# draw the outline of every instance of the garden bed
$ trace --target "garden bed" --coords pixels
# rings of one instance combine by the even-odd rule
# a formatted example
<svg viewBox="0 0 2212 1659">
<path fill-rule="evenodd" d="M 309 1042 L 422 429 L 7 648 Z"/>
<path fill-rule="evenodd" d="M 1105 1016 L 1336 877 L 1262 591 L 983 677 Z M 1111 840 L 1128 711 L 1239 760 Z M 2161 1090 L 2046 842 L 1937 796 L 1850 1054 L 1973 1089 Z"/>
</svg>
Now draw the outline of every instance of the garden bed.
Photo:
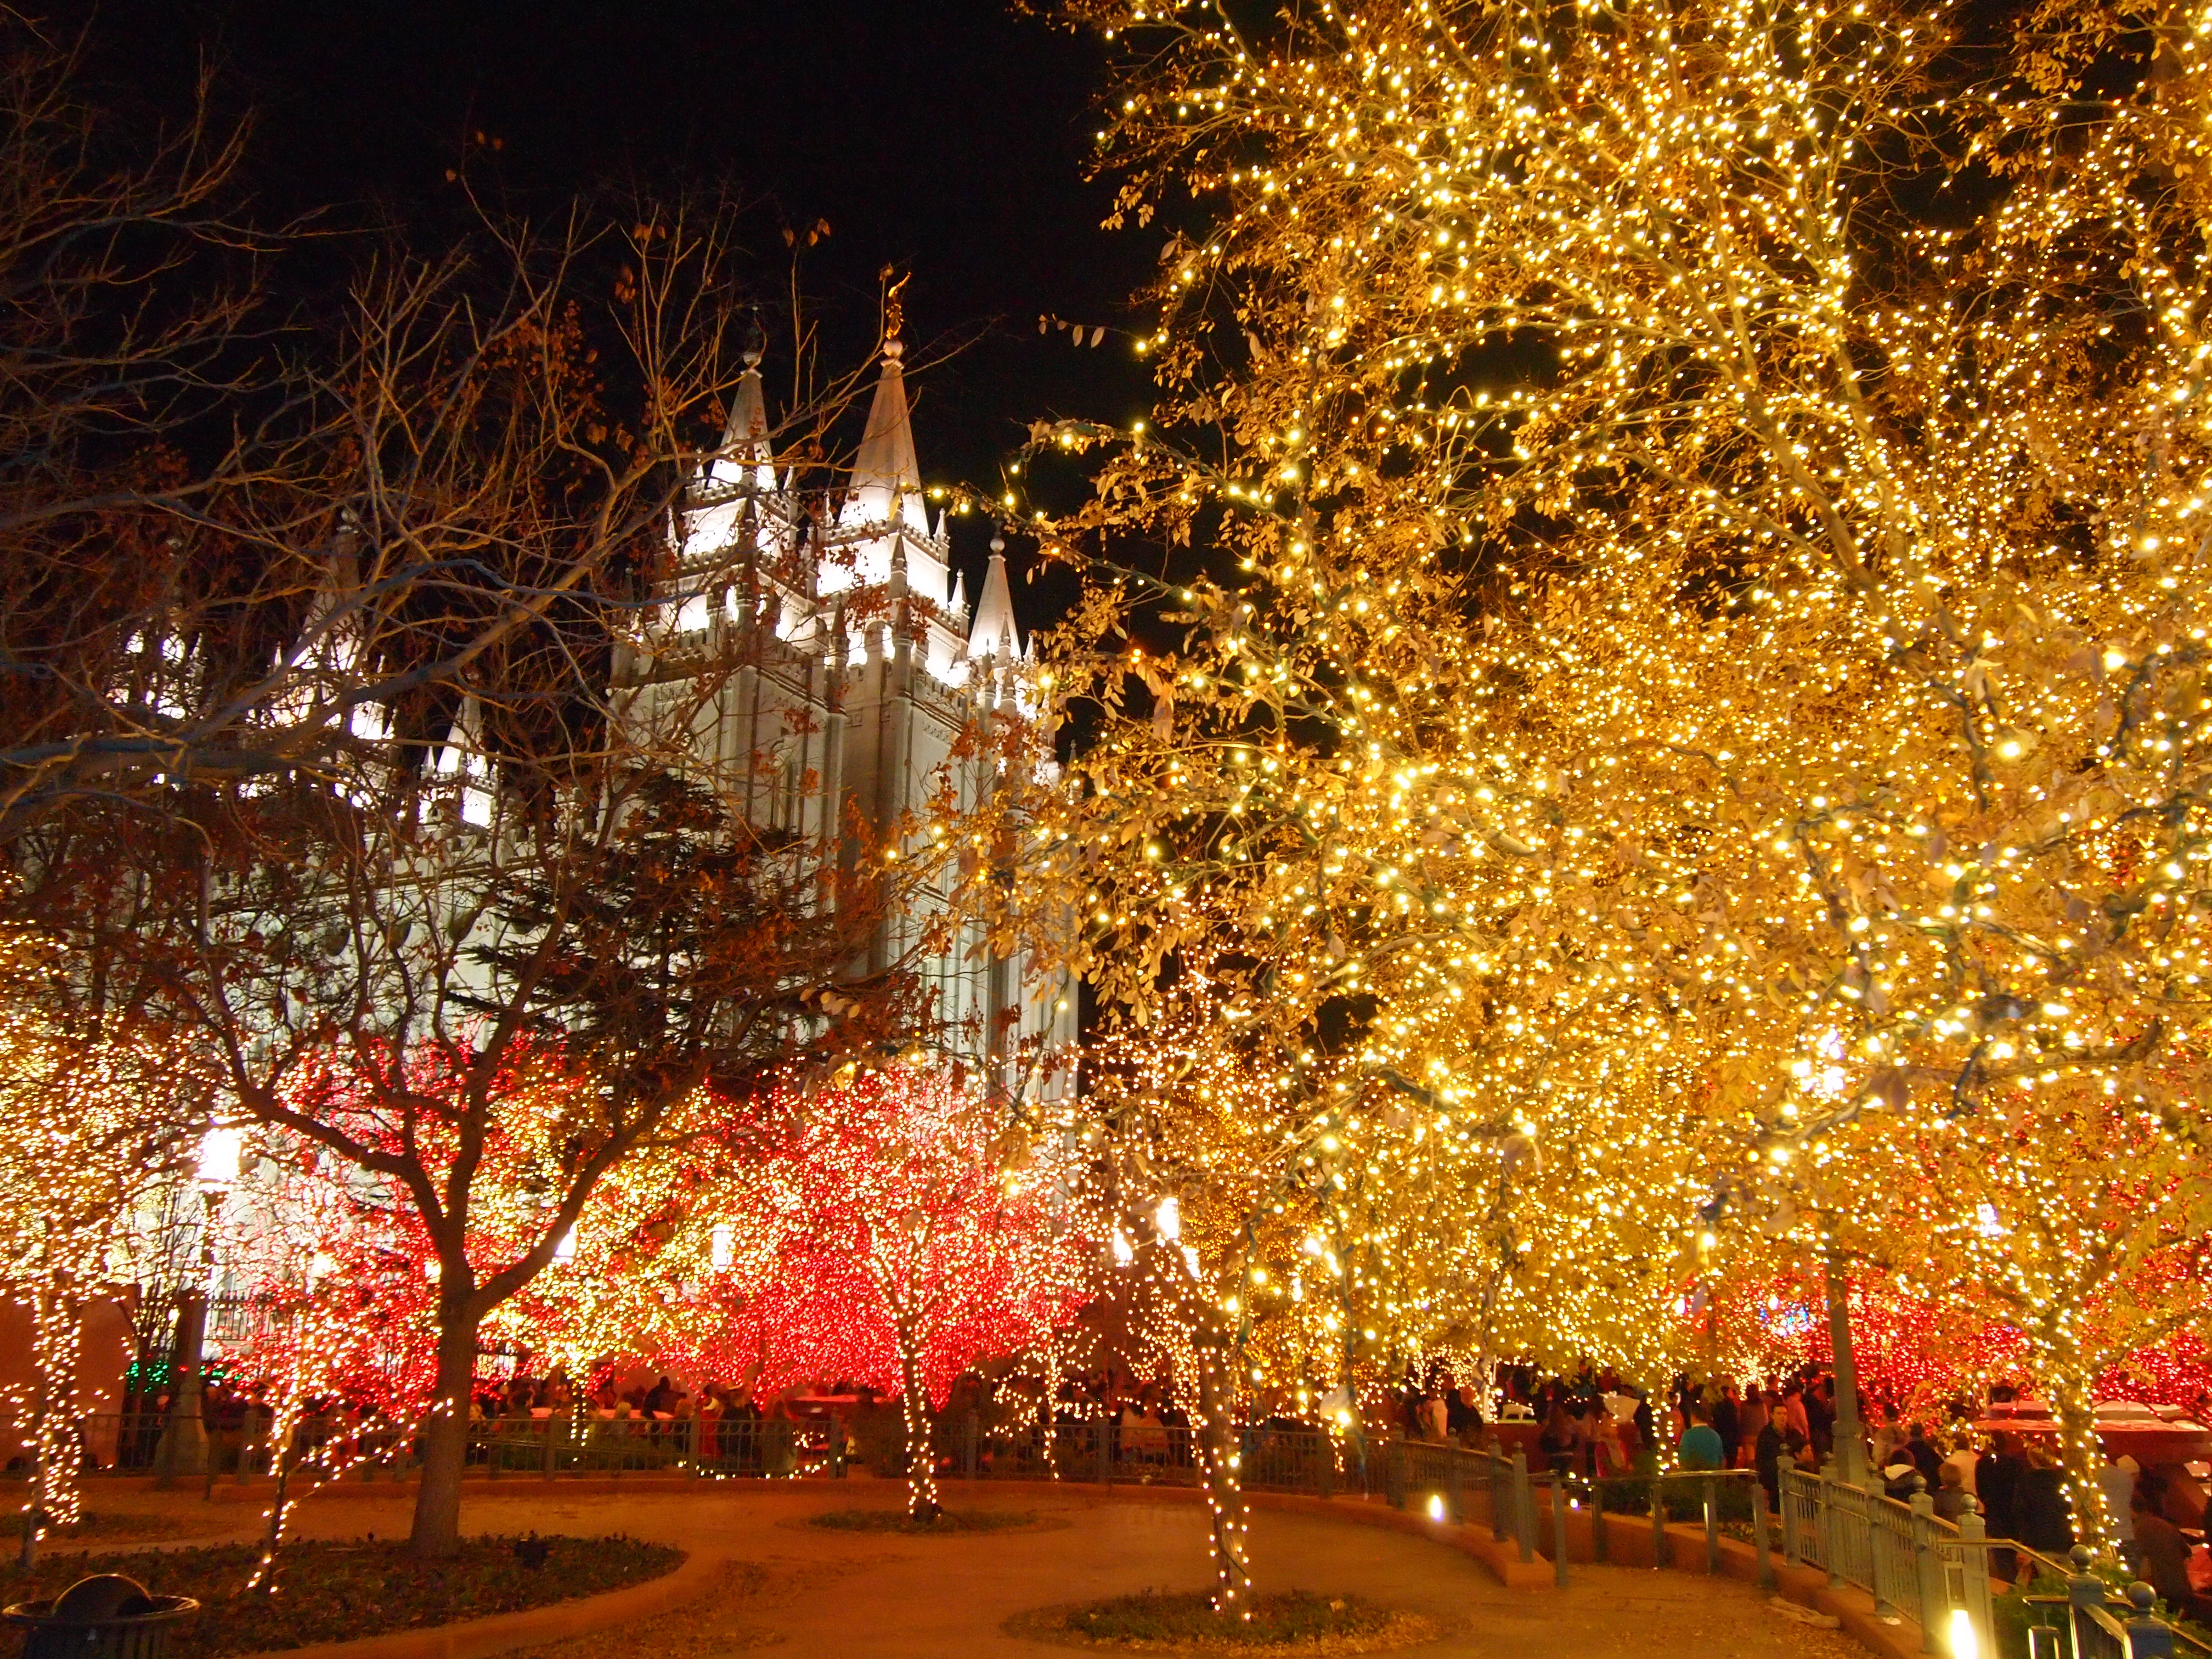
<svg viewBox="0 0 2212 1659">
<path fill-rule="evenodd" d="M 1596 1493 L 1604 1512 L 1613 1515 L 1649 1517 L 1650 1510 L 1650 1483 L 1632 1478 L 1611 1478 L 1596 1482 Z M 1743 1537 L 1749 1540 L 1754 1486 L 1741 1478 L 1719 1478 L 1713 1486 L 1716 1509 L 1721 1523 L 1740 1522 L 1744 1528 Z M 1705 1495 L 1702 1487 L 1685 1481 L 1668 1482 L 1662 1493 L 1669 1522 L 1691 1522 L 1703 1523 Z"/>
<path fill-rule="evenodd" d="M 1003 1626 L 1007 1634 L 1079 1647 L 1206 1656 L 1206 1659 L 1266 1659 L 1285 1655 L 1347 1656 L 1380 1652 L 1434 1639 L 1442 1632 L 1435 1620 L 1382 1607 L 1354 1595 L 1330 1596 L 1295 1590 L 1254 1598 L 1249 1620 L 1227 1622 L 1213 1613 L 1207 1592 L 1170 1594 L 1148 1592 L 1084 1604 L 1045 1608 L 1018 1615 Z"/>
<path fill-rule="evenodd" d="M 138 1580 L 151 1594 L 191 1595 L 204 1603 L 202 1611 L 176 1624 L 170 1649 L 172 1659 L 207 1659 L 349 1639 L 514 1612 L 623 1589 L 672 1572 L 684 1559 L 678 1548 L 617 1536 L 465 1539 L 459 1555 L 438 1562 L 417 1562 L 403 1540 L 298 1541 L 284 1547 L 270 1594 L 244 1593 L 258 1549 L 243 1545 L 61 1557 L 41 1563 L 32 1573 L 0 1570 L 0 1601 L 9 1604 L 52 1598 L 88 1571 L 123 1573 Z"/>
</svg>

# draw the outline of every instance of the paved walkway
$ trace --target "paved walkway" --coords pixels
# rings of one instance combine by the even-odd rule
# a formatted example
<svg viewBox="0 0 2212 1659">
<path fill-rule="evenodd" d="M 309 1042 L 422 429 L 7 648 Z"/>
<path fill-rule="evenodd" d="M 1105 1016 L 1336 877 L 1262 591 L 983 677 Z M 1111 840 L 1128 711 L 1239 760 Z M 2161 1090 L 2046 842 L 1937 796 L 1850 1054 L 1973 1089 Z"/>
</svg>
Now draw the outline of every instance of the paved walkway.
<svg viewBox="0 0 2212 1659">
<path fill-rule="evenodd" d="M 902 1487 L 856 1480 L 840 1487 L 748 1489 L 733 1483 L 697 1493 L 612 1495 L 471 1492 L 463 1518 L 469 1531 L 613 1533 L 726 1551 L 732 1559 L 722 1591 L 691 1607 L 622 1629 L 530 1650 L 531 1659 L 705 1659 L 770 1647 L 799 1659 L 967 1659 L 967 1656 L 1065 1656 L 1070 1650 L 1005 1636 L 1000 1623 L 1028 1608 L 1142 1590 L 1198 1589 L 1208 1580 L 1204 1528 L 1195 1504 L 1103 1498 L 1080 1486 L 946 1492 L 954 1508 L 989 1504 L 1038 1511 L 1039 1530 L 940 1538 L 842 1533 L 805 1526 L 805 1516 L 831 1508 L 896 1506 Z M 1507 1591 L 1467 1556 L 1417 1537 L 1304 1515 L 1260 1512 L 1252 1517 L 1251 1553 L 1258 1589 L 1356 1592 L 1385 1606 L 1428 1614 L 1445 1628 L 1442 1638 L 1398 1652 L 1437 1659 L 1868 1659 L 1848 1638 L 1771 1613 L 1749 1585 L 1687 1574 L 1577 1565 L 1570 1590 Z M 397 1495 L 318 1501 L 302 1508 L 301 1533 L 318 1536 L 397 1535 L 407 1526 L 408 1503 Z M 105 1508 L 156 1508 L 222 1522 L 222 1536 L 251 1536 L 255 1510 L 134 1493 Z"/>
</svg>

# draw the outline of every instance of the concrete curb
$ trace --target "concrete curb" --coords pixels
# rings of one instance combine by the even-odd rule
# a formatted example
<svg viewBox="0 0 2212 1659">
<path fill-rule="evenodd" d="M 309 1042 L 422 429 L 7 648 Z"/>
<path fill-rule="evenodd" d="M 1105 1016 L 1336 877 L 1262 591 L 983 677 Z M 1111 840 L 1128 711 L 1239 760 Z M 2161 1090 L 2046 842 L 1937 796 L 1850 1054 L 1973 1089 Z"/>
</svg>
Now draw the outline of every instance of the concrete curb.
<svg viewBox="0 0 2212 1659">
<path fill-rule="evenodd" d="M 1315 1515 L 1426 1537 L 1473 1557 L 1509 1589 L 1536 1591 L 1553 1585 L 1556 1570 L 1547 1554 L 1522 1564 L 1515 1544 L 1471 1522 L 1459 1526 L 1438 1522 L 1362 1498 L 1328 1498 L 1250 1492 L 1247 1501 L 1253 1508 Z M 1891 1624 L 1877 1616 L 1872 1597 L 1853 1588 L 1830 1589 L 1826 1574 L 1814 1568 L 1787 1566 L 1778 1547 L 1770 1551 L 1778 1595 L 1838 1619 L 1843 1631 L 1880 1659 L 1923 1659 L 1921 1626 L 1908 1620 Z M 1606 1515 L 1607 1565 L 1653 1567 L 1652 1530 L 1647 1519 Z M 1666 1567 L 1677 1571 L 1705 1574 L 1705 1541 L 1702 1524 L 1676 1522 L 1666 1527 Z M 1754 1547 L 1725 1536 L 1718 1540 L 1721 1576 L 1755 1584 L 1759 1575 Z M 1568 1516 L 1568 1562 L 1595 1565 L 1593 1515 L 1578 1510 Z M 1139 1486 L 1106 1488 L 1112 1495 L 1138 1501 L 1170 1496 L 1196 1502 L 1200 1494 L 1194 1488 Z M 1000 1486 L 1048 1484 L 1000 1481 Z"/>
<path fill-rule="evenodd" d="M 1247 1497 L 1254 1507 L 1327 1516 L 1429 1539 L 1474 1558 L 1504 1587 L 1516 1590 L 1534 1590 L 1551 1587 L 1555 1577 L 1553 1565 L 1540 1556 L 1527 1564 L 1519 1559 L 1517 1546 L 1470 1521 L 1460 1525 L 1431 1521 L 1416 1513 L 1393 1509 L 1368 1499 L 1328 1499 L 1264 1493 Z"/>
</svg>

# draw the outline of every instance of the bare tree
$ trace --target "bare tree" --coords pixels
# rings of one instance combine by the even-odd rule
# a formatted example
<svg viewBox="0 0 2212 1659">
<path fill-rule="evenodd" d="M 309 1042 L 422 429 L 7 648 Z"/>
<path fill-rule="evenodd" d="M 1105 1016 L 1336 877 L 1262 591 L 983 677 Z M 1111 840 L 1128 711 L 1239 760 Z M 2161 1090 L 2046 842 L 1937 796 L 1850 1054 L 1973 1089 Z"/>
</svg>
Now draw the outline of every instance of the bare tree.
<svg viewBox="0 0 2212 1659">
<path fill-rule="evenodd" d="M 854 380 L 765 430 L 742 297 L 733 209 L 718 203 L 487 231 L 442 258 L 385 256 L 358 283 L 345 335 L 305 388 L 344 469 L 322 545 L 289 558 L 291 586 L 197 610 L 129 656 L 143 706 L 228 707 L 269 764 L 172 772 L 161 803 L 79 801 L 27 832 L 45 921 L 78 944 L 84 997 L 105 1016 L 180 1018 L 201 1036 L 245 1115 L 319 1148 L 379 1200 L 414 1211 L 435 1255 L 437 1334 L 414 1545 L 427 1556 L 456 1548 L 466 1405 L 482 1320 L 544 1269 L 604 1179 L 634 1154 L 699 1129 L 717 1100 L 812 1065 L 903 1048 L 927 1011 L 904 959 L 877 960 L 878 923 L 934 871 L 931 856 L 884 857 L 915 825 L 756 811 L 763 776 L 787 778 L 791 741 L 838 717 L 836 664 L 874 595 L 854 586 L 825 613 L 805 600 L 816 509 L 760 478 L 833 421 Z M 483 1260 L 473 1208 L 517 1195 L 493 1176 L 529 1146 L 537 1221 Z M 811 684 L 784 717 L 729 721 L 732 688 Z M 222 676 L 255 656 L 238 642 L 295 617 L 258 678 Z M 736 530 L 702 565 L 681 532 L 704 511 Z M 533 1079 L 568 1079 L 554 1121 Z"/>
<path fill-rule="evenodd" d="M 231 746 L 219 719 L 142 700 L 131 677 L 116 671 L 131 642 L 187 592 L 215 593 L 190 526 L 218 513 L 238 489 L 273 477 L 284 446 L 234 426 L 226 405 L 277 415 L 285 399 L 256 368 L 246 338 L 264 325 L 254 267 L 275 244 L 241 225 L 233 209 L 245 130 L 211 120 L 204 81 L 181 127 L 149 135 L 87 99 L 79 87 L 83 42 L 58 43 L 11 11 L 0 15 L 0 702 L 8 737 L 0 746 L 0 844 L 70 800 L 126 795 L 200 753 L 210 763 Z"/>
<path fill-rule="evenodd" d="M 332 303 L 271 304 L 271 270 L 313 230 L 325 253 L 344 239 L 326 226 L 257 231 L 235 210 L 247 133 L 212 121 L 204 82 L 181 129 L 145 135 L 83 93 L 80 47 L 56 45 L 14 13 L 0 19 L 0 842 L 19 870 L 52 872 L 50 845 L 30 841 L 59 817 L 175 814 L 196 789 L 337 772 L 349 739 L 448 708 L 453 689 L 572 597 L 635 569 L 699 461 L 719 440 L 750 308 L 729 265 L 742 209 L 735 200 L 577 213 L 550 228 L 478 218 L 473 234 L 437 258 L 416 258 L 398 236 Z M 812 354 L 793 354 L 800 426 L 777 449 L 818 455 L 858 377 L 808 385 Z"/>
</svg>

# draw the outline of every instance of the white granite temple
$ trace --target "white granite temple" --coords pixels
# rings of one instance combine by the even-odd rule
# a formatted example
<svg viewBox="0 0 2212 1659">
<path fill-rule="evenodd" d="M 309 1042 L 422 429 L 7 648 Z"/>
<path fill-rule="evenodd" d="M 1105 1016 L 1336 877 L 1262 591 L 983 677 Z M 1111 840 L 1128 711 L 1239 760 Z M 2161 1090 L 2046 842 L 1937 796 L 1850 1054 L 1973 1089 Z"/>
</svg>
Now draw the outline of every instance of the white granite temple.
<svg viewBox="0 0 2212 1659">
<path fill-rule="evenodd" d="M 972 615 L 961 580 L 951 572 L 948 511 L 932 519 L 916 458 L 898 337 L 887 339 L 861 441 L 843 489 L 801 491 L 775 456 L 757 353 L 750 354 L 732 409 L 725 453 L 702 478 L 676 531 L 676 558 L 656 590 L 645 650 L 617 661 L 617 683 L 632 698 L 696 701 L 691 737 L 702 764 L 749 823 L 808 838 L 847 835 L 851 809 L 874 831 L 927 839 L 933 798 L 943 788 L 964 809 L 990 788 L 993 761 L 960 754 L 957 738 L 974 724 L 1018 712 L 1024 659 L 999 540 Z M 1076 990 L 1063 980 L 1036 982 L 1025 961 L 992 956 L 975 930 L 958 928 L 948 951 L 916 957 L 946 896 L 940 889 L 885 923 L 860 973 L 905 963 L 936 993 L 936 1017 L 968 1067 L 1017 1092 L 1061 1092 L 1073 1085 L 1066 1077 L 1039 1082 L 1035 1058 L 1073 1045 L 1076 1031 Z"/>
</svg>

